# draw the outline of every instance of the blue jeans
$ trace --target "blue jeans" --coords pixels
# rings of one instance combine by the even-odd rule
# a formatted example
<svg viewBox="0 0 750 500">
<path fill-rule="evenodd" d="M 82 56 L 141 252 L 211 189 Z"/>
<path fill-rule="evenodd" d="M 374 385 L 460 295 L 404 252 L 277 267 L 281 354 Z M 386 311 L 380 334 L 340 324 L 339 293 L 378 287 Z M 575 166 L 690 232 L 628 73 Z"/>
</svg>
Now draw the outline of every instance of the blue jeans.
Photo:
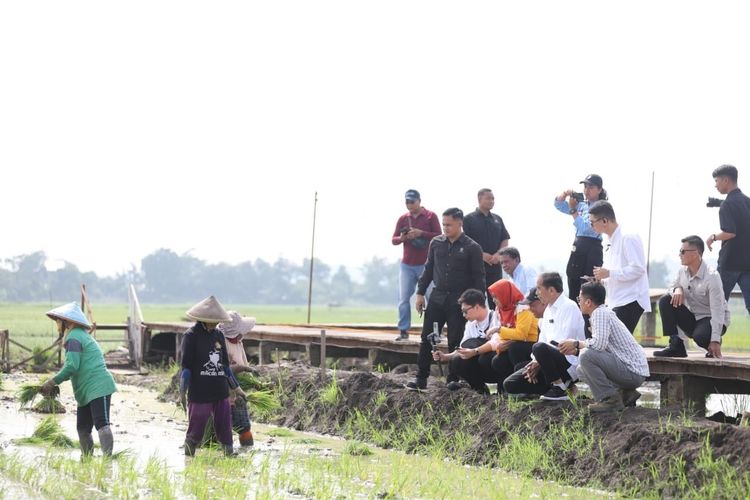
<svg viewBox="0 0 750 500">
<path fill-rule="evenodd" d="M 745 306 L 750 314 L 750 271 L 725 271 L 719 268 L 719 273 L 722 280 L 723 287 L 726 300 L 729 300 L 731 292 L 737 283 L 741 289 L 745 303 Z"/>
<path fill-rule="evenodd" d="M 411 326 L 411 297 L 415 293 L 418 280 L 424 270 L 425 265 L 408 265 L 401 262 L 399 277 L 399 299 L 398 310 L 399 314 L 398 327 L 399 330 L 408 330 Z"/>
</svg>

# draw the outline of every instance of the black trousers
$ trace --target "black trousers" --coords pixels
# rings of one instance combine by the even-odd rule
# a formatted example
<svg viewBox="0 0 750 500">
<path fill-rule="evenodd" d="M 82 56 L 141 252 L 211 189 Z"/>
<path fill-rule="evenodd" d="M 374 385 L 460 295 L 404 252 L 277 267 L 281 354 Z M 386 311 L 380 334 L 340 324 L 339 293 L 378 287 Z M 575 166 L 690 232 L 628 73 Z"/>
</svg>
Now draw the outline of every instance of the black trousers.
<svg viewBox="0 0 750 500">
<path fill-rule="evenodd" d="M 634 301 L 623 306 L 614 307 L 613 310 L 618 318 L 622 321 L 630 332 L 633 333 L 644 311 L 642 307 L 635 301 Z"/>
<path fill-rule="evenodd" d="M 440 331 L 447 323 L 447 335 L 449 352 L 453 351 L 458 347 L 463 334 L 466 321 L 457 300 L 460 294 L 450 293 L 440 301 L 429 301 L 424 314 L 424 321 L 421 336 L 421 342 L 417 360 L 418 368 L 417 379 L 425 380 L 429 377 L 432 360 L 432 346 L 427 337 L 433 330 L 433 323 L 437 321 Z M 458 380 L 458 376 L 452 373 L 449 365 L 448 382 Z"/>
<path fill-rule="evenodd" d="M 711 339 L 711 318 L 708 317 L 697 320 L 692 312 L 683 305 L 676 308 L 671 305 L 671 295 L 665 295 L 660 298 L 659 303 L 659 308 L 664 336 L 674 336 L 678 335 L 678 327 L 684 331 L 687 336 L 691 338 L 702 348 L 707 349 Z M 724 325 L 722 331 L 722 336 L 726 331 L 727 327 Z"/>
<path fill-rule="evenodd" d="M 571 251 L 566 271 L 568 286 L 569 298 L 575 301 L 579 294 L 582 283 L 581 276 L 593 276 L 593 267 L 602 265 L 603 261 L 603 253 L 601 240 L 596 238 L 584 237 L 576 237 L 574 244 L 575 250 Z"/>
<path fill-rule="evenodd" d="M 485 353 L 479 356 L 475 356 L 469 359 L 463 359 L 457 356 L 450 360 L 450 373 L 462 378 L 475 390 L 483 393 L 487 392 L 487 383 L 498 383 L 497 378 L 493 376 L 492 370 L 487 370 L 488 363 L 487 359 L 491 360 L 495 352 Z"/>
<path fill-rule="evenodd" d="M 491 368 L 501 383 L 518 369 L 524 367 L 531 359 L 532 348 L 535 343 L 529 342 L 514 341 L 510 344 L 509 348 L 501 353 L 494 355 L 491 361 Z"/>
<path fill-rule="evenodd" d="M 77 430 L 84 434 L 89 434 L 94 426 L 98 430 L 106 426 L 110 425 L 110 412 L 111 394 L 94 399 L 84 406 L 77 408 Z"/>
<path fill-rule="evenodd" d="M 510 394 L 544 394 L 549 388 L 554 381 L 559 379 L 564 382 L 571 379 L 567 369 L 571 366 L 564 355 L 559 352 L 556 347 L 545 343 L 537 342 L 532 346 L 532 352 L 540 367 L 537 383 L 533 384 L 527 381 L 524 376 L 525 365 L 517 370 L 504 380 L 503 386 L 506 392 Z"/>
<path fill-rule="evenodd" d="M 491 285 L 502 278 L 502 269 L 501 265 L 495 265 L 489 266 L 485 263 L 485 288 L 482 292 L 486 294 L 488 307 L 491 310 L 495 309 L 496 305 L 493 299 L 489 294 L 487 290 L 489 287 Z"/>
</svg>

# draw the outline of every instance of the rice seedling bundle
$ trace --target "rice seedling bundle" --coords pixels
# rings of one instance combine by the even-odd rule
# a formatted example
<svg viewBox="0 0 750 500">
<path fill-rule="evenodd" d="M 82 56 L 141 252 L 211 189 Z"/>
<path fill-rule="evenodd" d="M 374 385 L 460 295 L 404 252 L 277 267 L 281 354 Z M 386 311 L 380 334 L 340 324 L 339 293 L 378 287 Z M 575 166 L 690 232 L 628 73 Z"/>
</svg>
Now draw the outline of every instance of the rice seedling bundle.
<svg viewBox="0 0 750 500">
<path fill-rule="evenodd" d="M 20 439 L 17 442 L 21 444 L 49 444 L 56 447 L 69 448 L 74 448 L 75 444 L 70 438 L 66 436 L 62 428 L 53 416 L 48 416 L 41 421 L 34 431 L 31 437 Z"/>
<path fill-rule="evenodd" d="M 34 406 L 32 410 L 42 413 L 64 413 L 65 409 L 59 399 L 60 390 L 58 386 L 54 386 L 51 396 L 43 395 L 41 401 Z M 42 384 L 28 383 L 22 385 L 18 391 L 16 396 L 22 408 L 31 405 L 36 398 L 41 392 Z"/>
<path fill-rule="evenodd" d="M 238 374 L 237 373 L 236 377 L 243 391 L 260 390 L 268 390 L 268 384 L 259 377 L 248 372 L 242 372 Z"/>
</svg>

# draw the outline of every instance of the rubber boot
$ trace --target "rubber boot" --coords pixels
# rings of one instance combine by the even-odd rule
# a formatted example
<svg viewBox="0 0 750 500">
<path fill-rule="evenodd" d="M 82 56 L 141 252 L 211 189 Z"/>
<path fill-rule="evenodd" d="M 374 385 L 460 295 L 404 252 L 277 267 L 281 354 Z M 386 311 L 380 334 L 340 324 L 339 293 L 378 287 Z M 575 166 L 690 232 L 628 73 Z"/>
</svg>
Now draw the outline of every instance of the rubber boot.
<svg viewBox="0 0 750 500">
<path fill-rule="evenodd" d="M 248 429 L 247 431 L 241 432 L 239 436 L 240 444 L 243 447 L 250 447 L 254 445 L 254 441 L 252 431 Z"/>
<path fill-rule="evenodd" d="M 94 444 L 93 438 L 91 432 L 85 433 L 80 430 L 78 430 L 79 441 L 82 454 L 82 456 L 90 456 L 93 454 Z"/>
<path fill-rule="evenodd" d="M 113 435 L 111 429 L 109 425 L 108 425 L 98 429 L 99 440 L 101 448 L 104 456 L 111 456 L 113 449 Z"/>
<path fill-rule="evenodd" d="M 224 455 L 227 457 L 232 457 L 237 455 L 237 452 L 233 450 L 233 445 L 231 444 L 225 445 L 227 444 L 223 445 L 222 446 L 224 451 Z"/>
<path fill-rule="evenodd" d="M 677 335 L 670 336 L 669 346 L 662 350 L 654 351 L 653 355 L 656 357 L 687 357 L 687 354 L 684 341 Z"/>
<path fill-rule="evenodd" d="M 196 444 L 190 440 L 186 438 L 184 444 L 184 450 L 185 456 L 195 456 Z"/>
</svg>

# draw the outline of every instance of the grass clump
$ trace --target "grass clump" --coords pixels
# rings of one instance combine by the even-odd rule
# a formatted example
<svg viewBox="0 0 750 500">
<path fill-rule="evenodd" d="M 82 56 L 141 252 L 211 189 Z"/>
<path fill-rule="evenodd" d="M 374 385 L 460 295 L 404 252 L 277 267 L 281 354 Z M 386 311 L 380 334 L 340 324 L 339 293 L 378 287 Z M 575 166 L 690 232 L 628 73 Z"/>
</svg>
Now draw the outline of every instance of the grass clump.
<svg viewBox="0 0 750 500">
<path fill-rule="evenodd" d="M 352 442 L 348 442 L 344 449 L 344 453 L 353 456 L 369 456 L 373 454 L 373 451 L 364 443 L 353 441 Z"/>
<path fill-rule="evenodd" d="M 320 390 L 319 394 L 319 398 L 322 403 L 328 406 L 333 406 L 337 404 L 340 398 L 343 394 L 337 380 L 335 371 L 334 370 L 330 383 Z"/>
<path fill-rule="evenodd" d="M 35 429 L 31 437 L 17 440 L 17 443 L 22 444 L 42 445 L 47 444 L 57 447 L 64 448 L 73 448 L 77 445 L 70 438 L 66 436 L 62 428 L 56 419 L 52 416 L 48 416 L 43 419 Z"/>
<path fill-rule="evenodd" d="M 293 437 L 294 433 L 291 431 L 285 428 L 275 428 L 270 430 L 269 430 L 267 434 L 272 437 L 280 437 L 284 438 L 289 437 Z"/>
</svg>

